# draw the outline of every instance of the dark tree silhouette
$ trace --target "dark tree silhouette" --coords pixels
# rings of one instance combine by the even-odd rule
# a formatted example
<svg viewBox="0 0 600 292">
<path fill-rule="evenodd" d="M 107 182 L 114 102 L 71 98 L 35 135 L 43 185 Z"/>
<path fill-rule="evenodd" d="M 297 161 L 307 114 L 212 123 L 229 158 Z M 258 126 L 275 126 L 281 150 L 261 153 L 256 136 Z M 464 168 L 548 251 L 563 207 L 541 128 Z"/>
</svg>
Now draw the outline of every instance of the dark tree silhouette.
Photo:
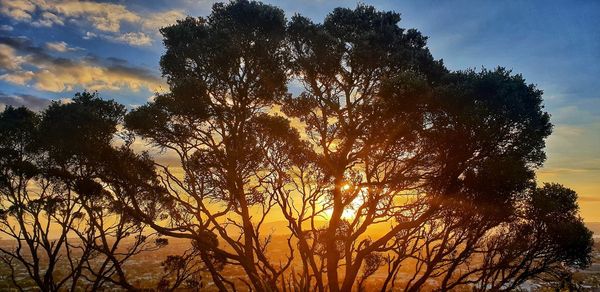
<svg viewBox="0 0 600 292">
<path fill-rule="evenodd" d="M 225 5 L 217 3 L 208 19 L 187 18 L 161 30 L 167 50 L 161 61 L 162 70 L 171 88 L 171 92 L 157 97 L 154 101 L 131 112 L 126 119 L 126 126 L 158 147 L 175 152 L 183 175 L 177 175 L 177 170 L 161 164 L 162 178 L 170 190 L 168 219 L 160 223 L 144 217 L 144 211 L 137 214 L 162 234 L 193 240 L 216 285 L 223 291 L 234 284 L 218 273 L 222 264 L 238 265 L 248 276 L 246 284 L 258 290 L 276 289 L 278 279 L 291 263 L 292 253 L 283 262 L 273 262 L 266 253 L 270 240 L 268 235 L 262 237 L 260 225 L 276 205 L 271 186 L 265 180 L 278 175 L 273 165 L 281 162 L 276 153 L 296 147 L 298 134 L 290 127 L 284 118 L 267 115 L 268 109 L 286 95 L 286 76 L 285 23 L 284 14 L 280 9 L 255 2 L 239 1 Z"/>
<path fill-rule="evenodd" d="M 24 109 L 7 108 L 0 117 L 0 184 L 3 232 L 16 240 L 16 248 L 1 250 L 3 261 L 13 268 L 22 264 L 42 290 L 56 290 L 70 279 L 74 289 L 79 278 L 85 278 L 93 290 L 109 282 L 133 291 L 122 263 L 140 252 L 166 245 L 166 237 L 189 240 L 190 249 L 165 259 L 158 290 L 172 290 L 184 285 L 197 288 L 206 287 L 202 274 L 209 274 L 217 290 L 296 291 L 419 290 L 430 289 L 512 290 L 531 278 L 567 280 L 573 268 L 582 268 L 590 263 L 592 237 L 579 216 L 575 192 L 557 184 L 536 185 L 535 171 L 545 160 L 544 145 L 552 126 L 542 104 L 542 92 L 523 78 L 503 68 L 451 72 L 430 54 L 424 37 L 416 30 L 399 28 L 400 15 L 360 4 L 356 9 L 335 8 L 320 24 L 297 14 L 287 22 L 281 9 L 258 2 L 241 0 L 216 4 L 208 18 L 187 18 L 161 30 L 166 48 L 160 64 L 171 91 L 126 114 L 122 106 L 85 92 L 68 104 L 53 103 L 41 116 Z M 163 159 L 130 150 L 135 137 L 175 159 Z M 66 276 L 52 272 L 65 249 L 71 273 Z M 289 235 L 278 236 L 264 224 L 276 220 L 284 222 Z M 59 241 L 49 238 L 50 225 L 59 227 Z M 369 281 L 377 272 L 387 272 L 383 282 Z M 244 276 L 232 278 L 229 268 L 243 271 Z M 124 240 L 135 238 L 123 254 Z M 103 265 L 93 265 L 91 259 L 101 258 Z M 122 121 L 126 131 L 115 130 Z"/>
<path fill-rule="evenodd" d="M 566 261 L 558 250 L 549 251 L 550 243 L 560 245 L 558 238 L 539 245 L 529 245 L 541 239 L 544 232 L 533 233 L 537 240 L 527 241 L 520 247 L 509 245 L 496 249 L 491 246 L 495 242 L 520 241 L 523 237 L 515 232 L 521 228 L 531 231 L 532 226 L 523 223 L 533 221 L 543 224 L 529 214 L 519 213 L 522 209 L 533 205 L 531 196 L 537 193 L 533 172 L 544 160 L 544 139 L 551 131 L 548 114 L 542 111 L 541 91 L 505 69 L 457 72 L 449 72 L 429 55 L 424 37 L 414 30 L 404 30 L 398 27 L 399 14 L 375 11 L 372 7 L 360 6 L 356 10 L 336 9 L 320 25 L 302 17 L 294 17 L 289 27 L 294 75 L 304 85 L 305 91 L 296 97 L 286 99 L 282 110 L 289 116 L 299 119 L 306 131 L 306 137 L 315 153 L 311 171 L 320 175 L 311 177 L 297 176 L 311 184 L 317 184 L 329 193 L 327 199 L 331 213 L 324 233 L 309 227 L 306 231 L 299 222 L 305 219 L 306 209 L 283 209 L 295 233 L 308 235 L 300 238 L 308 246 L 311 241 L 323 241 L 323 255 L 309 249 L 302 254 L 304 258 L 321 257 L 308 262 L 326 261 L 325 269 L 314 264 L 311 275 L 326 274 L 329 291 L 349 291 L 354 288 L 360 268 L 373 266 L 372 257 L 394 251 L 397 255 L 391 260 L 387 284 L 394 281 L 401 265 L 413 265 L 413 276 L 403 280 L 404 290 L 418 292 L 429 279 L 441 280 L 440 286 L 450 288 L 449 283 L 471 284 L 484 289 L 509 289 L 538 274 Z M 491 264 L 482 268 L 485 274 L 503 266 L 494 253 L 499 250 L 515 256 L 504 260 L 512 271 L 500 271 L 492 278 L 461 275 L 482 255 Z M 591 238 L 578 217 L 572 216 L 564 221 L 573 230 L 580 230 L 581 240 L 574 241 L 581 252 L 572 264 L 580 267 L 586 264 Z M 286 193 L 288 199 L 300 192 L 308 202 L 321 195 L 297 188 Z M 375 225 L 384 225 L 386 231 L 375 235 L 367 231 Z M 527 260 L 522 258 L 524 249 L 533 253 Z M 316 285 L 322 290 L 321 278 L 315 275 Z M 481 245 L 489 248 L 483 255 L 479 254 Z M 567 205 L 571 213 L 577 209 L 575 205 Z M 519 277 L 521 271 L 528 276 Z"/>
<path fill-rule="evenodd" d="M 165 241 L 155 241 L 156 236 L 148 232 L 145 226 L 126 214 L 113 197 L 140 196 L 151 184 L 157 185 L 152 163 L 147 158 L 135 155 L 127 147 L 116 148 L 112 146 L 117 124 L 121 122 L 125 112 L 123 106 L 111 101 L 103 101 L 92 93 L 77 94 L 71 103 L 63 104 L 55 102 L 40 115 L 23 108 L 7 108 L 0 114 L 0 132 L 2 157 L 0 183 L 0 216 L 1 233 L 14 241 L 10 247 L 0 247 L 0 258 L 11 269 L 13 284 L 19 289 L 23 288 L 22 283 L 14 277 L 22 268 L 42 291 L 73 290 L 79 287 L 95 290 L 109 283 L 129 289 L 135 288 L 128 281 L 123 266 L 124 262 L 143 251 L 156 249 L 164 245 Z"/>
</svg>

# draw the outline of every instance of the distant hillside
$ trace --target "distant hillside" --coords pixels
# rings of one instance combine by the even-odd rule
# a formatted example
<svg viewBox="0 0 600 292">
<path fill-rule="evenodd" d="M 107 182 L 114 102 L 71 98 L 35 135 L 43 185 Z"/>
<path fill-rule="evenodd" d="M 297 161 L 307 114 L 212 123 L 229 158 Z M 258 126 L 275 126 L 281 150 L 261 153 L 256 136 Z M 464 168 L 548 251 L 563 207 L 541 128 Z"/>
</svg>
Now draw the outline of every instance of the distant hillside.
<svg viewBox="0 0 600 292">
<path fill-rule="evenodd" d="M 290 234 L 290 232 L 287 225 L 287 221 L 272 221 L 270 222 L 266 222 L 261 225 L 261 232 L 268 233 L 275 235 L 286 235 Z M 390 224 L 386 223 L 380 223 L 378 224 L 374 224 L 368 227 L 364 235 L 379 235 L 384 234 L 390 230 Z M 316 220 L 315 222 L 316 228 L 324 228 L 328 226 L 328 221 L 324 220 Z M 305 223 L 304 229 L 310 229 L 309 221 Z"/>
<path fill-rule="evenodd" d="M 271 233 L 274 235 L 280 235 L 289 234 L 289 230 L 287 227 L 287 221 L 273 221 L 263 223 L 261 230 L 262 232 Z M 586 222 L 585 225 L 593 232 L 595 237 L 600 237 L 600 222 Z M 389 230 L 389 226 L 385 224 L 379 224 L 371 227 L 368 233 L 382 233 Z M 327 225 L 327 221 L 323 220 L 318 220 L 316 223 L 318 228 L 322 228 Z M 306 226 L 307 228 L 310 226 Z"/>
</svg>

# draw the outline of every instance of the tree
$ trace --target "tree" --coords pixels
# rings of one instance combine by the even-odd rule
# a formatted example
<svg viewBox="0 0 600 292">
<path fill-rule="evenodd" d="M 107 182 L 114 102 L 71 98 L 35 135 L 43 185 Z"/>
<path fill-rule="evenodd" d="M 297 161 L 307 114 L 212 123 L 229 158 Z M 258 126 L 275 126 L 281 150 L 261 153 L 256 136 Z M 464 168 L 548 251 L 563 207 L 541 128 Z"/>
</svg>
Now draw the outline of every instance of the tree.
<svg viewBox="0 0 600 292">
<path fill-rule="evenodd" d="M 545 138 L 552 132 L 548 114 L 543 109 L 541 91 L 507 69 L 451 71 L 432 57 L 420 32 L 399 28 L 400 14 L 379 11 L 367 5 L 335 9 L 319 24 L 297 14 L 288 22 L 280 9 L 259 2 L 239 1 L 215 4 L 208 18 L 187 18 L 161 30 L 166 48 L 160 64 L 171 91 L 126 114 L 123 106 L 88 93 L 78 94 L 71 104 L 53 103 L 42 115 L 8 107 L 0 117 L 0 183 L 2 231 L 14 239 L 16 248 L 0 250 L 3 260 L 12 268 L 23 265 L 42 290 L 58 290 L 70 279 L 73 289 L 81 277 L 91 282 L 90 289 L 102 288 L 109 282 L 133 291 L 122 263 L 142 251 L 166 245 L 168 237 L 188 240 L 191 247 L 182 254 L 168 256 L 162 266 L 165 273 L 156 288 L 170 291 L 182 285 L 204 287 L 202 273 L 208 273 L 219 291 L 235 290 L 242 286 L 255 291 L 296 290 L 313 291 L 394 290 L 418 291 L 428 289 L 512 290 L 531 277 L 569 279 L 569 270 L 589 265 L 592 237 L 579 218 L 575 192 L 557 184 L 536 185 L 535 170 L 545 161 Z M 131 150 L 134 136 L 176 159 L 162 159 Z M 264 227 L 267 221 L 282 220 L 289 231 L 283 238 Z M 64 249 L 69 269 L 66 276 L 55 271 Z M 369 280 L 378 271 L 388 272 L 382 283 Z M 245 277 L 228 278 L 229 268 L 243 271 Z M 135 238 L 124 254 L 119 251 L 126 238 Z M 57 242 L 50 238 L 50 225 L 59 229 Z M 288 84 L 295 84 L 298 94 L 288 94 Z M 101 259 L 102 265 L 93 265 L 91 259 Z M 127 131 L 116 131 L 121 122 Z"/>
<path fill-rule="evenodd" d="M 226 5 L 216 4 L 209 18 L 187 18 L 161 30 L 167 50 L 161 61 L 161 67 L 172 92 L 157 97 L 154 101 L 131 112 L 126 119 L 126 127 L 161 149 L 167 149 L 175 153 L 179 163 L 177 170 L 160 164 L 163 180 L 170 190 L 167 219 L 160 224 L 137 210 L 136 214 L 159 232 L 169 236 L 192 239 L 216 284 L 222 291 L 235 285 L 218 273 L 223 264 L 240 266 L 248 277 L 246 285 L 258 290 L 276 289 L 277 282 L 286 268 L 290 266 L 293 253 L 281 263 L 274 263 L 266 253 L 270 238 L 261 235 L 260 225 L 276 205 L 265 180 L 274 175 L 272 165 L 279 162 L 275 156 L 271 162 L 265 158 L 284 148 L 293 148 L 297 145 L 283 144 L 284 139 L 299 136 L 283 118 L 267 115 L 267 109 L 286 95 L 286 81 L 285 19 L 281 9 L 255 2 L 237 1 Z M 179 169 L 184 173 L 180 177 L 176 173 Z"/>
<path fill-rule="evenodd" d="M 0 186 L 0 196 L 2 234 L 13 240 L 11 246 L 0 248 L 1 260 L 10 267 L 13 284 L 21 290 L 25 285 L 14 276 L 23 268 L 41 291 L 53 291 L 83 287 L 94 290 L 104 286 L 108 283 L 130 289 L 135 288 L 129 283 L 122 265 L 134 255 L 161 247 L 165 241 L 153 241 L 156 236 L 148 232 L 144 225 L 127 215 L 112 197 L 118 194 L 128 193 L 132 196 L 139 196 L 153 184 L 157 184 L 152 163 L 147 157 L 135 155 L 126 147 L 115 148 L 111 145 L 117 124 L 123 119 L 124 107 L 114 102 L 101 100 L 94 94 L 85 92 L 76 95 L 71 103 L 63 104 L 55 102 L 40 115 L 24 108 L 7 108 L 0 115 L 0 131 L 2 156 Z M 132 182 L 136 188 L 131 189 Z"/>
<path fill-rule="evenodd" d="M 286 99 L 282 111 L 302 122 L 316 158 L 313 165 L 321 176 L 307 183 L 318 184 L 330 192 L 331 213 L 324 233 L 310 228 L 305 232 L 296 221 L 303 219 L 304 213 L 289 209 L 287 217 L 299 233 L 313 234 L 306 241 L 322 241 L 329 291 L 349 291 L 354 288 L 360 268 L 372 266 L 372 258 L 380 254 L 396 253 L 388 281 L 392 281 L 402 264 L 414 264 L 413 276 L 404 283 L 406 291 L 420 291 L 428 279 L 446 279 L 442 286 L 455 277 L 460 263 L 472 263 L 477 257 L 477 247 L 497 240 L 500 227 L 507 223 L 511 232 L 519 231 L 520 206 L 528 204 L 531 194 L 535 192 L 534 169 L 544 161 L 544 139 L 551 131 L 548 114 L 542 111 L 541 91 L 505 69 L 475 71 L 449 72 L 429 55 L 424 37 L 414 30 L 403 30 L 397 26 L 399 14 L 377 11 L 369 6 L 360 6 L 356 9 L 335 9 L 320 25 L 302 17 L 294 17 L 289 27 L 295 76 L 304 84 L 305 91 L 297 97 Z M 502 284 L 491 286 L 500 289 L 508 281 L 511 287 L 523 282 L 515 273 L 500 273 Z M 577 249 L 588 250 L 591 240 L 588 233 L 583 232 Z M 466 283 L 485 288 L 486 280 L 469 277 Z M 369 227 L 384 223 L 386 232 L 368 234 Z M 580 218 L 572 217 L 570 228 L 583 231 Z M 525 245 L 523 249 L 538 253 L 535 246 Z M 555 252 L 544 251 L 546 261 Z M 518 233 L 505 236 L 520 240 Z M 497 261 L 485 269 L 501 266 Z M 302 256 L 311 257 L 316 253 L 309 251 Z M 511 250 L 510 245 L 499 249 L 505 252 Z M 512 266 L 520 258 L 510 258 Z M 313 270 L 314 275 L 323 270 Z M 534 220 L 529 213 L 527 220 Z"/>
<path fill-rule="evenodd" d="M 297 14 L 286 26 L 281 10 L 257 2 L 237 1 L 215 5 L 209 18 L 188 18 L 162 30 L 167 50 L 160 63 L 172 91 L 131 112 L 126 119 L 127 128 L 156 146 L 177 156 L 179 176 L 173 165 L 160 165 L 162 179 L 168 189 L 168 220 L 157 223 L 136 210 L 136 215 L 164 235 L 192 239 L 219 289 L 225 290 L 236 286 L 221 275 L 222 264 L 240 266 L 247 275 L 246 285 L 258 291 L 280 289 L 289 284 L 322 291 L 346 291 L 363 288 L 368 277 L 387 263 L 389 275 L 381 290 L 394 286 L 400 266 L 414 264 L 413 277 L 403 283 L 405 290 L 420 290 L 430 278 L 446 289 L 466 284 L 484 289 L 514 287 L 526 279 L 557 269 L 561 264 L 584 267 L 592 239 L 576 214 L 576 204 L 565 208 L 570 215 L 559 220 L 575 239 L 568 255 L 548 246 L 562 246 L 566 240 L 549 235 L 549 224 L 531 211 L 540 209 L 534 198 L 542 192 L 557 201 L 566 190 L 560 187 L 537 189 L 533 170 L 544 162 L 544 139 L 552 132 L 548 114 L 543 111 L 541 91 L 505 69 L 450 72 L 426 48 L 426 38 L 417 31 L 398 28 L 399 15 L 360 5 L 355 9 L 336 8 L 320 25 Z M 260 229 L 267 218 L 284 218 L 292 235 L 287 239 L 288 256 L 276 263 L 269 253 L 272 236 Z M 286 92 L 286 83 L 296 79 L 304 90 L 294 97 Z M 533 238 L 524 244 L 517 244 L 524 234 Z M 486 259 L 476 268 L 469 270 L 480 257 Z M 299 271 L 291 264 L 298 256 Z M 378 226 L 385 232 L 371 232 Z"/>
</svg>

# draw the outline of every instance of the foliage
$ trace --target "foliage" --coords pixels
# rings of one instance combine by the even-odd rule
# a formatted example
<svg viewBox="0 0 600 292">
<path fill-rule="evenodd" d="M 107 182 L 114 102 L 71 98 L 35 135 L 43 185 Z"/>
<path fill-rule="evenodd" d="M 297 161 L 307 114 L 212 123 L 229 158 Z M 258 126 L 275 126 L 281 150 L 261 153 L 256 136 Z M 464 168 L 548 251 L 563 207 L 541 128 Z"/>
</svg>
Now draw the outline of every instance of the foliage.
<svg viewBox="0 0 600 292">
<path fill-rule="evenodd" d="M 0 247 L 0 258 L 11 270 L 10 276 L 15 287 L 23 289 L 17 275 L 23 269 L 42 291 L 74 290 L 77 286 L 95 290 L 109 283 L 129 289 L 133 288 L 123 269 L 123 264 L 132 257 L 144 251 L 153 250 L 161 246 L 152 242 L 153 234 L 142 224 L 126 213 L 114 197 L 141 196 L 143 191 L 157 185 L 153 164 L 144 156 L 138 156 L 125 147 L 114 147 L 112 143 L 118 123 L 122 121 L 125 112 L 123 106 L 112 101 L 104 101 L 95 94 L 85 92 L 76 95 L 72 102 L 64 104 L 56 102 L 52 104 L 42 113 L 35 113 L 24 108 L 7 108 L 0 115 L 0 151 L 7 155 L 2 155 L 0 187 L 1 227 L 0 232 L 11 241 L 9 245 Z"/>
<path fill-rule="evenodd" d="M 2 221 L 8 227 L 8 217 L 24 224 L 41 215 L 56 221 L 65 231 L 63 247 L 72 247 L 65 234 L 73 232 L 90 245 L 90 258 L 101 253 L 115 273 L 102 274 L 83 264 L 71 271 L 132 289 L 120 267 L 128 257 L 116 257 L 105 236 L 139 236 L 130 254 L 166 245 L 166 238 L 150 241 L 142 231 L 150 229 L 164 237 L 186 239 L 191 243 L 188 251 L 167 257 L 158 290 L 171 290 L 183 285 L 203 287 L 203 275 L 208 275 L 219 291 L 235 290 L 245 286 L 248 290 L 348 291 L 372 288 L 367 279 L 384 270 L 386 278 L 376 289 L 419 291 L 434 283 L 438 289 L 511 290 L 531 278 L 568 279 L 569 269 L 586 267 L 590 262 L 592 235 L 579 218 L 576 193 L 558 184 L 535 185 L 535 170 L 543 164 L 545 140 L 553 128 L 542 105 L 542 91 L 507 69 L 450 71 L 430 54 L 425 37 L 416 30 L 399 27 L 400 15 L 360 4 L 354 9 L 336 8 L 320 24 L 297 14 L 288 21 L 280 8 L 252 1 L 241 0 L 216 4 L 208 18 L 187 18 L 162 29 L 166 51 L 159 63 L 171 91 L 125 114 L 123 106 L 83 92 L 69 104 L 52 104 L 41 116 L 24 109 L 7 108 L 0 118 L 1 150 Z M 19 242 L 44 245 L 46 233 L 35 219 L 33 239 L 23 226 L 12 235 Z M 173 157 L 166 161 L 131 150 L 134 137 Z M 282 220 L 289 231 L 282 241 L 265 226 L 271 220 Z M 23 201 L 21 194 L 29 193 L 27 180 L 46 186 L 42 195 Z M 226 278 L 226 267 L 240 268 L 245 276 L 239 279 Z M 106 216 L 115 216 L 117 225 L 106 226 Z M 56 285 L 50 275 L 38 285 Z M 5 261 L 20 252 L 5 250 Z M 31 276 L 36 280 L 39 267 L 34 262 Z M 291 84 L 299 94 L 289 94 Z M 123 122 L 125 132 L 115 130 Z M 13 257 L 28 266 L 23 257 Z M 399 278 L 401 272 L 411 276 Z"/>
</svg>

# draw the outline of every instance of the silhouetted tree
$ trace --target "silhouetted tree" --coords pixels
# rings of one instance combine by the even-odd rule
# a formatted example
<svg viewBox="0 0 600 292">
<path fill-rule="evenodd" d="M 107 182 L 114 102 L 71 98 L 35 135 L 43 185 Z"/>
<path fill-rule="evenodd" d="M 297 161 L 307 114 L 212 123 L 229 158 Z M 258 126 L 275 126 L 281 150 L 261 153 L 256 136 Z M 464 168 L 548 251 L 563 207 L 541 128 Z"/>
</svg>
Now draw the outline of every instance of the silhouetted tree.
<svg viewBox="0 0 600 292">
<path fill-rule="evenodd" d="M 310 227 L 306 230 L 298 223 L 315 210 L 282 208 L 296 233 L 310 235 L 299 238 L 308 246 L 311 241 L 322 241 L 323 253 L 306 250 L 302 257 L 322 257 L 308 262 L 326 261 L 327 286 L 330 291 L 349 291 L 355 287 L 360 268 L 372 266 L 371 258 L 381 253 L 397 252 L 394 271 L 403 264 L 414 265 L 412 278 L 404 279 L 406 291 L 419 291 L 429 279 L 452 278 L 456 267 L 447 268 L 462 261 L 471 262 L 477 257 L 470 249 L 495 240 L 499 227 L 509 223 L 514 233 L 522 219 L 517 212 L 535 190 L 534 171 L 544 160 L 544 139 L 551 131 L 548 115 L 542 111 L 541 92 L 521 77 L 501 68 L 491 71 L 447 72 L 439 61 L 433 60 L 426 47 L 426 38 L 414 30 L 404 30 L 398 27 L 399 15 L 391 12 L 379 12 L 368 6 L 360 6 L 356 9 L 336 9 L 319 25 L 297 15 L 289 25 L 294 75 L 306 89 L 299 96 L 286 99 L 282 109 L 288 116 L 300 119 L 313 152 L 311 170 L 313 177 L 297 176 L 307 184 L 317 184 L 330 194 L 326 197 L 331 211 L 325 233 Z M 502 284 L 491 286 L 497 289 L 520 284 L 523 280 L 514 273 L 501 273 Z M 299 192 L 307 202 L 316 200 L 323 191 L 307 193 L 297 188 L 281 196 L 289 200 Z M 576 245 L 581 254 L 571 254 L 581 259 L 591 242 L 589 233 L 577 232 L 582 236 Z M 558 251 L 538 250 L 528 244 L 524 249 L 545 254 L 545 258 L 554 264 L 564 260 L 552 260 Z M 570 227 L 582 231 L 580 219 L 573 217 Z M 367 233 L 375 225 L 385 225 L 385 232 Z M 313 264 L 312 275 L 323 274 L 323 268 Z M 474 286 L 488 285 L 484 279 L 474 281 Z M 319 277 L 315 276 L 317 286 L 322 287 Z M 512 234 L 513 240 L 521 240 L 520 236 Z M 518 262 L 520 258 L 513 258 L 511 264 Z M 523 278 L 534 276 L 540 269 Z M 390 273 L 390 282 L 396 273 Z"/>
<path fill-rule="evenodd" d="M 402 284 L 406 290 L 418 291 L 432 278 L 446 289 L 466 284 L 478 288 L 506 289 L 562 265 L 585 266 L 591 238 L 576 215 L 561 220 L 579 237 L 568 256 L 548 246 L 561 245 L 559 238 L 548 238 L 547 225 L 525 209 L 537 209 L 532 199 L 538 192 L 533 171 L 544 162 L 544 139 L 552 132 L 548 116 L 542 109 L 541 91 L 505 69 L 451 72 L 431 56 L 426 46 L 426 38 L 417 31 L 398 28 L 399 15 L 360 5 L 355 9 L 335 9 L 321 25 L 301 16 L 294 16 L 285 29 L 282 11 L 256 2 L 238 1 L 225 5 L 217 4 L 208 19 L 186 19 L 162 30 L 167 50 L 160 63 L 172 91 L 127 115 L 126 127 L 158 147 L 177 154 L 181 175 L 177 175 L 174 166 L 161 165 L 163 182 L 170 187 L 169 219 L 162 224 L 145 220 L 163 234 L 195 240 L 220 290 L 228 289 L 220 270 L 210 265 L 218 258 L 222 264 L 241 265 L 248 278 L 247 285 L 257 290 L 282 289 L 295 280 L 296 288 L 336 291 L 362 289 L 367 278 L 388 262 L 389 275 L 381 290 Z M 268 253 L 271 235 L 261 235 L 261 225 L 270 216 L 286 219 L 290 232 L 287 260 L 275 264 Z M 305 89 L 296 96 L 287 95 L 285 85 L 293 79 Z M 400 266 L 414 265 L 412 278 L 396 281 Z M 300 273 L 289 270 L 294 256 L 300 256 Z M 521 245 L 516 244 L 524 233 L 534 238 Z M 477 269 L 472 262 L 484 259 Z M 385 232 L 369 232 L 378 226 Z M 558 186 L 547 193 L 561 192 Z"/>
<path fill-rule="evenodd" d="M 1 232 L 14 239 L 15 247 L 1 249 L 2 260 L 14 271 L 21 264 L 42 290 L 58 290 L 68 282 L 73 289 L 86 278 L 90 289 L 100 289 L 108 282 L 134 291 L 122 263 L 139 253 L 166 245 L 168 237 L 188 240 L 189 250 L 166 257 L 157 290 L 172 290 L 184 286 L 197 289 L 206 286 L 202 274 L 209 274 L 219 291 L 237 290 L 242 284 L 249 290 L 347 291 L 372 289 L 418 291 L 434 286 L 443 291 L 467 287 L 474 290 L 511 290 L 531 278 L 569 279 L 569 269 L 585 267 L 590 261 L 592 238 L 579 216 L 575 192 L 557 184 L 535 185 L 535 170 L 545 161 L 544 143 L 552 128 L 542 104 L 542 92 L 505 68 L 451 72 L 432 57 L 420 32 L 399 28 L 400 15 L 359 4 L 356 9 L 337 8 L 319 24 L 297 14 L 288 23 L 281 9 L 258 2 L 241 0 L 216 4 L 208 18 L 187 18 L 161 30 L 166 48 L 160 64 L 171 91 L 126 114 L 123 106 L 88 93 L 78 94 L 71 104 L 54 103 L 40 115 L 22 108 L 7 108 L 0 116 L 0 215 Z M 154 158 L 131 150 L 134 136 L 167 154 L 171 159 Z M 282 240 L 264 227 L 266 221 L 283 220 L 290 232 Z M 388 272 L 382 283 L 369 283 L 370 277 L 379 271 Z M 241 269 L 245 276 L 234 279 L 227 277 L 229 267 Z M 68 274 L 60 274 L 55 267 L 66 258 Z M 294 84 L 297 94 L 288 93 L 287 84 Z M 116 131 L 122 121 L 126 130 Z"/>
<path fill-rule="evenodd" d="M 275 199 L 264 181 L 277 174 L 272 166 L 280 161 L 269 161 L 270 152 L 282 151 L 278 148 L 294 148 L 293 144 L 283 142 L 298 136 L 285 119 L 266 114 L 270 107 L 286 95 L 286 81 L 285 18 L 281 9 L 255 2 L 239 1 L 224 5 L 216 3 L 209 18 L 188 18 L 161 30 L 167 50 L 161 60 L 162 71 L 170 86 L 172 92 L 157 97 L 154 101 L 131 112 L 126 119 L 126 126 L 158 148 L 171 150 L 179 160 L 178 169 L 161 165 L 162 179 L 171 191 L 167 219 L 159 223 L 145 218 L 143 212 L 136 213 L 163 235 L 192 239 L 219 289 L 226 290 L 226 285 L 233 286 L 218 271 L 223 262 L 244 269 L 249 281 L 245 284 L 258 290 L 276 289 L 277 280 L 291 263 L 292 253 L 282 262 L 272 262 L 266 253 L 270 238 L 261 234 L 260 226 L 275 206 Z"/>
<path fill-rule="evenodd" d="M 9 107 L 2 112 L 0 118 L 0 131 L 2 156 L 0 185 L 1 233 L 12 239 L 9 247 L 0 248 L 1 258 L 12 271 L 13 284 L 20 289 L 22 285 L 14 276 L 22 268 L 42 291 L 73 290 L 79 286 L 95 290 L 109 283 L 129 289 L 134 288 L 129 282 L 123 269 L 123 263 L 140 252 L 158 248 L 165 244 L 154 241 L 156 236 L 148 232 L 144 225 L 130 217 L 113 197 L 117 195 L 139 196 L 152 185 L 155 176 L 152 162 L 143 156 L 137 156 L 124 146 L 119 148 L 112 147 L 117 124 L 121 122 L 125 112 L 123 106 L 111 101 L 100 100 L 96 95 L 85 92 L 76 95 L 72 102 L 64 104 L 54 102 L 41 115 L 25 109 Z"/>
</svg>

